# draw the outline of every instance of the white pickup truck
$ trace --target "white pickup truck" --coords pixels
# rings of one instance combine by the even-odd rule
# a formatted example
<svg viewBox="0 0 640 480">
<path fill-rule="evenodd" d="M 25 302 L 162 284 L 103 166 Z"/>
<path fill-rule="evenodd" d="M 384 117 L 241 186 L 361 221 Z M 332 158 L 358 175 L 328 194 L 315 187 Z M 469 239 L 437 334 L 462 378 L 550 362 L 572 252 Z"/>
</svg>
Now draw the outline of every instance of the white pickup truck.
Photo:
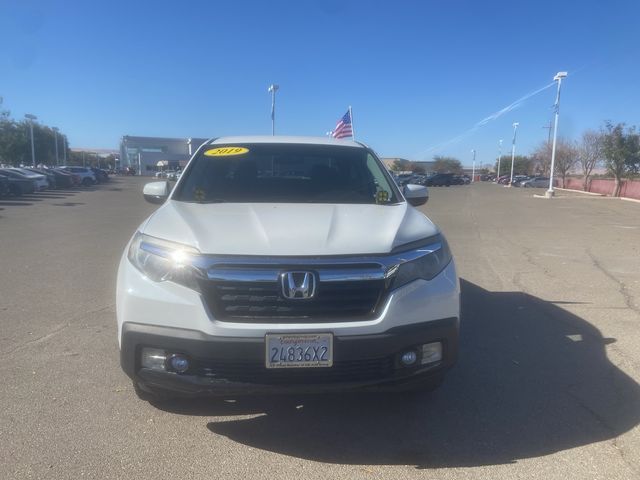
<svg viewBox="0 0 640 480">
<path fill-rule="evenodd" d="M 324 138 L 277 137 L 228 137 L 207 141 L 194 155 L 174 188 L 166 180 L 145 185 L 144 198 L 161 206 L 139 226 L 123 253 L 117 277 L 117 318 L 121 365 L 142 398 L 213 395 L 224 396 L 263 393 L 305 393 L 353 390 L 425 390 L 434 388 L 457 359 L 461 292 L 454 262 L 443 233 L 416 207 L 428 201 L 428 188 L 414 184 L 399 188 L 374 152 L 362 143 Z"/>
</svg>

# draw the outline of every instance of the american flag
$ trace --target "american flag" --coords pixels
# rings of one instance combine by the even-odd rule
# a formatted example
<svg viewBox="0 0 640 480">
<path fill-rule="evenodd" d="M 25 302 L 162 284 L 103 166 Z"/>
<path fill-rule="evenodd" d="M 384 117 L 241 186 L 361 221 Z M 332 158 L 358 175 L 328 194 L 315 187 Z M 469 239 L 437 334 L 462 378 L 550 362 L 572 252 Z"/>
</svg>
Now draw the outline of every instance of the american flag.
<svg viewBox="0 0 640 480">
<path fill-rule="evenodd" d="M 338 122 L 335 128 L 332 132 L 332 137 L 340 139 L 340 138 L 351 137 L 353 136 L 352 127 L 352 122 L 351 113 L 349 109 L 342 118 Z"/>
</svg>

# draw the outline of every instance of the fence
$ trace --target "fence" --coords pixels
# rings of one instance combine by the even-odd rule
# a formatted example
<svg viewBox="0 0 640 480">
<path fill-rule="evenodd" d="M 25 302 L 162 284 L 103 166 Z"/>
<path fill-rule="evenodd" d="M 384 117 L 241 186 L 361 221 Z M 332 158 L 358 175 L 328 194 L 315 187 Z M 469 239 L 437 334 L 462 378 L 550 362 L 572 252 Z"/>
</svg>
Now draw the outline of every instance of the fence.
<svg viewBox="0 0 640 480">
<path fill-rule="evenodd" d="M 591 179 L 589 182 L 588 187 L 586 191 L 611 196 L 614 190 L 615 184 L 614 179 Z M 621 181 L 620 197 L 640 199 L 640 181 L 625 180 Z M 573 190 L 583 190 L 583 178 L 566 178 L 565 188 Z M 559 187 L 562 186 L 562 181 L 558 177 L 554 184 Z"/>
</svg>

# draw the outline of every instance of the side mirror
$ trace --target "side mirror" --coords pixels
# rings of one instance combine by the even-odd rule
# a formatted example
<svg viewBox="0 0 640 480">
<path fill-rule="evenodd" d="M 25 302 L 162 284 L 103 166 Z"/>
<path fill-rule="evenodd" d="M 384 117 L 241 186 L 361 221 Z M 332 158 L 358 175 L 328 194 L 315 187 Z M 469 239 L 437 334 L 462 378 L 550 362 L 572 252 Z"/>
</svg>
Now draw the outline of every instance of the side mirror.
<svg viewBox="0 0 640 480">
<path fill-rule="evenodd" d="M 151 203 L 156 204 L 161 204 L 165 202 L 169 195 L 171 188 L 168 182 L 164 181 L 162 182 L 153 182 L 145 184 L 143 190 L 143 195 L 145 200 Z"/>
<path fill-rule="evenodd" d="M 428 200 L 428 190 L 426 186 L 412 184 L 408 184 L 403 187 L 403 193 L 405 197 L 409 204 L 413 206 L 418 206 L 426 204 Z"/>
</svg>

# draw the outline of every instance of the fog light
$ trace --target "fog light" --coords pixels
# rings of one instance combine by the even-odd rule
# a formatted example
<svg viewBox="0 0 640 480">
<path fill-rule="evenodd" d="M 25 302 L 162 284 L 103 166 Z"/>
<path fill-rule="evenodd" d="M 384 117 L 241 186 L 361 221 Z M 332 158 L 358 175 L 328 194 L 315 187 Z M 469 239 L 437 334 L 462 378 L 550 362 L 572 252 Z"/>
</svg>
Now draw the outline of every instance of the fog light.
<svg viewBox="0 0 640 480">
<path fill-rule="evenodd" d="M 166 352 L 162 349 L 150 348 L 143 348 L 141 355 L 141 363 L 142 367 L 151 369 L 156 370 L 160 370 L 164 371 L 165 369 Z"/>
<path fill-rule="evenodd" d="M 183 373 L 187 371 L 189 367 L 189 362 L 186 356 L 179 354 L 174 354 L 169 357 L 168 361 L 168 365 L 171 370 L 179 373 Z"/>
<path fill-rule="evenodd" d="M 422 354 L 421 363 L 422 365 L 438 362 L 442 360 L 442 342 L 433 342 L 435 343 L 424 344 L 421 348 Z"/>
<path fill-rule="evenodd" d="M 406 366 L 414 365 L 417 360 L 417 356 L 416 352 L 412 351 L 408 351 L 404 353 L 403 353 L 401 357 L 401 362 Z"/>
</svg>

